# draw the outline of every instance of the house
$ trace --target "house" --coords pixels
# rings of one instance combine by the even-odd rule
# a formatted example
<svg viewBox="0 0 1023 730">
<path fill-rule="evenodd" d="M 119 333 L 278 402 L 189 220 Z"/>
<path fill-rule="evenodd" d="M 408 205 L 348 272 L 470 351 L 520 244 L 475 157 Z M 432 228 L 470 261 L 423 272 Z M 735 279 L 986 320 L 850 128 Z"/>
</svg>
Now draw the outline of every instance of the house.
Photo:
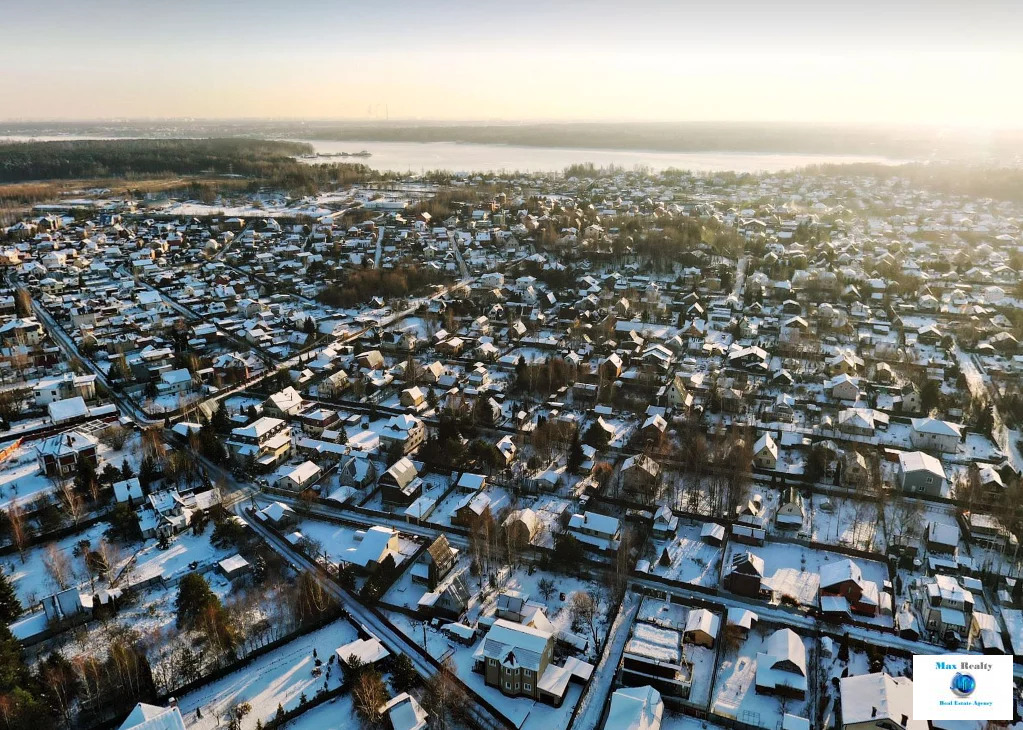
<svg viewBox="0 0 1023 730">
<path fill-rule="evenodd" d="M 401 391 L 399 399 L 401 405 L 407 408 L 418 409 L 422 407 L 426 404 L 426 395 L 418 385 Z"/>
<path fill-rule="evenodd" d="M 807 685 L 806 649 L 802 639 L 792 629 L 784 628 L 776 631 L 768 637 L 764 643 L 765 651 L 757 654 L 755 684 L 757 694 L 773 694 L 802 700 L 806 695 Z"/>
<path fill-rule="evenodd" d="M 128 503 L 130 507 L 140 504 L 146 499 L 137 476 L 129 479 L 114 482 L 112 486 L 114 491 L 116 501 L 119 503 Z"/>
<path fill-rule="evenodd" d="M 234 458 L 242 462 L 250 460 L 264 468 L 271 468 L 281 462 L 290 453 L 292 444 L 292 435 L 290 426 L 283 420 L 267 416 L 263 416 L 250 424 L 232 429 L 230 437 L 225 443 Z"/>
<path fill-rule="evenodd" d="M 772 470 L 776 469 L 778 460 L 779 452 L 777 444 L 770 433 L 764 433 L 755 443 L 753 447 L 753 460 L 754 466 L 761 469 Z"/>
<path fill-rule="evenodd" d="M 335 650 L 335 655 L 342 666 L 349 667 L 370 667 L 390 656 L 390 652 L 386 649 L 377 637 L 371 635 L 366 638 L 359 638 Z"/>
<path fill-rule="evenodd" d="M 937 453 L 956 453 L 963 436 L 962 426 L 957 424 L 929 417 L 911 419 L 910 442 L 914 448 Z"/>
<path fill-rule="evenodd" d="M 845 401 L 854 402 L 859 398 L 860 392 L 857 379 L 853 378 L 846 374 L 840 374 L 831 379 L 826 386 L 827 389 L 832 398 L 839 401 Z"/>
<path fill-rule="evenodd" d="M 389 453 L 394 450 L 404 456 L 416 450 L 426 440 L 426 428 L 424 423 L 413 415 L 401 414 L 392 417 L 380 433 L 380 440 L 382 449 Z"/>
<path fill-rule="evenodd" d="M 466 580 L 467 571 L 463 570 L 453 571 L 437 585 L 435 589 L 424 594 L 418 602 L 417 608 L 420 613 L 429 617 L 441 617 L 457 621 L 465 612 L 468 607 L 471 595 Z"/>
<path fill-rule="evenodd" d="M 913 681 L 906 677 L 894 677 L 883 672 L 844 677 L 839 680 L 839 690 L 842 730 L 930 730 L 928 721 L 911 719 L 913 715 Z"/>
<path fill-rule="evenodd" d="M 344 551 L 342 562 L 354 566 L 363 572 L 372 572 L 388 557 L 393 558 L 399 554 L 400 544 L 397 529 L 376 525 L 366 530 L 360 530 L 356 532 L 357 545 Z"/>
<path fill-rule="evenodd" d="M 321 473 L 320 467 L 312 461 L 306 461 L 298 465 L 289 467 L 277 476 L 275 485 L 279 488 L 299 492 L 312 485 L 319 477 Z"/>
<path fill-rule="evenodd" d="M 484 492 L 466 494 L 454 507 L 451 519 L 452 524 L 470 528 L 474 528 L 479 520 L 490 513 L 491 498 Z"/>
<path fill-rule="evenodd" d="M 944 641 L 966 642 L 974 622 L 973 618 L 975 601 L 972 591 L 966 589 L 956 577 L 942 574 L 931 577 L 924 577 L 916 579 L 910 588 L 913 604 L 922 619 L 924 628 L 932 635 Z"/>
<path fill-rule="evenodd" d="M 163 707 L 142 703 L 138 703 L 122 724 L 119 726 L 118 730 L 185 730 L 185 725 L 180 711 L 177 706 Z"/>
<path fill-rule="evenodd" d="M 158 389 L 161 394 L 183 394 L 192 390 L 193 384 L 193 377 L 191 372 L 186 368 L 181 368 L 172 370 L 165 371 L 160 374 L 160 381 L 158 385 Z"/>
<path fill-rule="evenodd" d="M 386 504 L 408 506 L 421 496 L 423 483 L 413 462 L 407 457 L 403 457 L 397 461 L 381 476 L 379 483 L 381 490 L 382 501 Z"/>
<path fill-rule="evenodd" d="M 861 486 L 866 484 L 870 477 L 870 468 L 866 458 L 862 453 L 854 450 L 847 450 L 842 455 L 840 460 L 841 468 L 841 482 L 843 486 Z"/>
<path fill-rule="evenodd" d="M 282 419 L 297 415 L 303 408 L 303 403 L 301 394 L 292 386 L 289 386 L 271 395 L 262 404 L 263 412 L 267 415 Z"/>
<path fill-rule="evenodd" d="M 518 623 L 522 623 L 526 615 L 527 607 L 529 600 L 528 594 L 512 590 L 505 590 L 498 595 L 496 609 L 496 614 L 499 618 L 504 619 Z"/>
<path fill-rule="evenodd" d="M 746 551 L 733 554 L 731 561 L 726 568 L 722 581 L 725 589 L 736 594 L 753 598 L 759 598 L 771 592 L 763 586 L 764 572 L 765 567 L 763 559 L 753 553 Z"/>
<path fill-rule="evenodd" d="M 539 532 L 542 524 L 538 516 L 531 508 L 516 509 L 509 513 L 503 524 L 507 539 L 511 545 L 519 547 L 529 545 Z"/>
<path fill-rule="evenodd" d="M 661 465 L 644 454 L 637 454 L 626 459 L 621 468 L 619 477 L 621 485 L 626 494 L 639 496 L 645 499 L 654 498 L 656 494 L 661 472 Z"/>
<path fill-rule="evenodd" d="M 380 707 L 378 713 L 382 716 L 386 716 L 391 730 L 427 730 L 429 715 L 420 705 L 417 700 L 406 692 L 402 692 Z"/>
<path fill-rule="evenodd" d="M 691 610 L 687 616 L 685 630 L 683 634 L 683 640 L 693 644 L 713 649 L 720 627 L 720 617 L 705 608 Z"/>
<path fill-rule="evenodd" d="M 649 686 L 654 688 L 665 698 L 672 700 L 688 700 L 691 687 L 693 670 L 692 663 L 686 660 L 682 645 L 682 637 L 679 631 L 667 626 L 657 625 L 643 621 L 636 621 L 624 649 L 620 673 L 621 684 L 632 687 Z"/>
<path fill-rule="evenodd" d="M 790 529 L 797 530 L 802 527 L 805 515 L 803 501 L 803 499 L 798 489 L 793 485 L 788 488 L 786 497 L 779 506 L 775 514 L 775 522 L 777 526 L 783 529 Z"/>
<path fill-rule="evenodd" d="M 280 502 L 274 502 L 269 505 L 257 513 L 260 519 L 269 523 L 274 527 L 279 530 L 296 525 L 298 521 L 297 515 L 291 507 Z"/>
<path fill-rule="evenodd" d="M 946 476 L 940 461 L 934 457 L 921 451 L 913 452 L 900 452 L 897 476 L 898 484 L 903 491 L 913 493 L 922 493 L 931 496 L 941 496 L 945 482 Z"/>
<path fill-rule="evenodd" d="M 441 580 L 445 578 L 454 566 L 458 553 L 450 545 L 445 535 L 439 535 L 427 548 L 421 558 L 413 568 L 412 576 L 414 580 L 419 580 L 427 585 L 430 590 L 434 590 Z"/>
<path fill-rule="evenodd" d="M 882 601 L 877 583 L 863 579 L 860 567 L 848 558 L 823 564 L 819 570 L 820 578 L 819 590 L 822 609 L 827 613 L 841 613 L 848 609 L 855 613 L 867 616 L 876 616 L 879 612 Z M 825 600 L 829 598 L 841 600 Z"/>
<path fill-rule="evenodd" d="M 679 520 L 669 507 L 663 505 L 655 511 L 652 527 L 652 533 L 655 538 L 660 539 L 664 539 L 669 537 L 674 534 L 678 526 Z"/>
<path fill-rule="evenodd" d="M 482 645 L 477 651 L 475 664 L 478 671 L 482 671 L 486 685 L 498 688 L 504 694 L 511 697 L 522 696 L 541 699 L 540 685 L 552 659 L 554 644 L 553 632 L 530 627 L 502 619 L 497 619 L 484 638 Z"/>
<path fill-rule="evenodd" d="M 219 561 L 217 565 L 220 573 L 229 580 L 235 580 L 251 573 L 251 564 L 243 557 L 239 553 L 235 555 Z"/>
<path fill-rule="evenodd" d="M 617 549 L 620 537 L 621 527 L 620 521 L 616 518 L 592 512 L 588 511 L 582 514 L 573 514 L 569 520 L 568 532 L 580 541 L 601 549 Z"/>
<path fill-rule="evenodd" d="M 605 730 L 659 730 L 664 712 L 664 704 L 659 691 L 648 685 L 637 687 L 623 687 L 615 691 L 612 695 L 607 717 L 604 726 Z"/>
<path fill-rule="evenodd" d="M 84 398 L 79 396 L 49 402 L 47 405 L 47 411 L 52 424 L 59 425 L 89 416 L 89 409 L 85 402 Z"/>
<path fill-rule="evenodd" d="M 73 477 L 77 472 L 80 462 L 85 462 L 95 467 L 98 463 L 98 442 L 95 437 L 75 430 L 71 430 L 47 438 L 36 447 L 38 465 L 45 476 L 61 479 Z"/>
</svg>

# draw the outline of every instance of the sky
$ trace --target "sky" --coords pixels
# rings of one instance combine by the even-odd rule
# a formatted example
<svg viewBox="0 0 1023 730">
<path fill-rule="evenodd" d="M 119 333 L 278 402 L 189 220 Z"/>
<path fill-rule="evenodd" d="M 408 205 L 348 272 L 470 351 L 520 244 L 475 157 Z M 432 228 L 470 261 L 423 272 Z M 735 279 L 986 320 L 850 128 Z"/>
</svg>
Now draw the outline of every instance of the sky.
<svg viewBox="0 0 1023 730">
<path fill-rule="evenodd" d="M 81 120 L 131 118 L 423 120 L 778 121 L 920 124 L 992 128 L 1023 126 L 1023 3 L 1019 0 L 821 0 L 607 1 L 381 0 L 353 3 L 342 0 L 2 0 L 0 15 L 5 31 L 0 48 L 0 120 Z"/>
</svg>

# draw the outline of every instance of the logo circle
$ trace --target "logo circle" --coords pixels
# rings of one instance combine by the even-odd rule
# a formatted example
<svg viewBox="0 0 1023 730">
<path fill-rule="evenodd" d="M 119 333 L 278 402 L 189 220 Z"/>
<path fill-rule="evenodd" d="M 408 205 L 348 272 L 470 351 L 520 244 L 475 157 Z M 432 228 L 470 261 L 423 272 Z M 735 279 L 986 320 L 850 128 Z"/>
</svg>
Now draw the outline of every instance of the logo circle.
<svg viewBox="0 0 1023 730">
<path fill-rule="evenodd" d="M 967 697 L 975 691 L 977 685 L 976 680 L 972 674 L 965 672 L 958 672 L 953 676 L 950 687 L 951 691 L 958 697 Z"/>
</svg>

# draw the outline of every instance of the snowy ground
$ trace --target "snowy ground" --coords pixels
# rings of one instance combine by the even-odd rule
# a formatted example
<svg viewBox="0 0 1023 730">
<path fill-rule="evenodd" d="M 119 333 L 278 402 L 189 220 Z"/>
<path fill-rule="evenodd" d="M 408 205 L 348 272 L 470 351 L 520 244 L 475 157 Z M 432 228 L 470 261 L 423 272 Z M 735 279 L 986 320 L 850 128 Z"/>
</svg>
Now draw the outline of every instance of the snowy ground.
<svg viewBox="0 0 1023 730">
<path fill-rule="evenodd" d="M 363 722 L 355 714 L 352 697 L 350 693 L 329 701 L 302 714 L 287 724 L 288 730 L 323 730 L 327 728 L 332 728 L 338 730 L 360 730 L 363 726 Z"/>
<path fill-rule="evenodd" d="M 354 627 L 345 620 L 338 620 L 261 657 L 252 663 L 224 678 L 179 698 L 179 705 L 188 727 L 197 730 L 211 730 L 220 726 L 216 714 L 244 702 L 251 704 L 253 710 L 242 720 L 242 729 L 255 728 L 257 720 L 267 721 L 275 714 L 279 704 L 287 711 L 297 706 L 303 693 L 310 699 L 325 685 L 330 690 L 340 685 L 341 673 L 335 662 L 328 672 L 327 661 L 337 648 L 356 639 L 357 633 Z M 315 660 L 312 655 L 314 648 L 323 664 L 319 676 L 314 676 Z M 196 716 L 196 708 L 201 709 L 203 717 L 199 720 Z M 342 700 L 325 707 L 336 707 Z M 347 719 L 347 715 L 342 714 L 337 717 Z"/>
<path fill-rule="evenodd" d="M 719 580 L 721 567 L 722 547 L 708 544 L 700 539 L 701 523 L 681 521 L 674 538 L 666 541 L 654 541 L 654 555 L 651 561 L 651 573 L 675 581 L 706 586 L 716 586 Z M 665 549 L 670 557 L 670 565 L 666 566 L 662 564 L 661 559 Z"/>
</svg>

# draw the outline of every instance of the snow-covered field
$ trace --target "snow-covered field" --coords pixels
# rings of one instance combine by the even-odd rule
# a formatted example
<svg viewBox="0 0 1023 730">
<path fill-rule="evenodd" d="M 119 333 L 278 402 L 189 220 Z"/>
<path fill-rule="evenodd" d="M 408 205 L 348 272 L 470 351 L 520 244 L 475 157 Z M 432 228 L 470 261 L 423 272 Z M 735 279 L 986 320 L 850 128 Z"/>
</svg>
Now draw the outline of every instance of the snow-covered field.
<svg viewBox="0 0 1023 730">
<path fill-rule="evenodd" d="M 245 667 L 215 682 L 179 698 L 179 704 L 187 726 L 196 730 L 211 730 L 221 726 L 217 714 L 242 703 L 249 703 L 253 710 L 241 721 L 244 729 L 254 728 L 258 719 L 265 722 L 275 714 L 279 704 L 287 711 L 299 705 L 302 693 L 310 700 L 322 688 L 332 689 L 340 685 L 341 673 L 336 662 L 328 669 L 327 662 L 337 648 L 356 639 L 357 633 L 354 627 L 345 620 L 338 620 L 261 657 Z M 319 676 L 314 676 L 315 664 L 313 649 L 323 663 Z M 349 714 L 340 714 L 336 716 L 342 723 L 351 719 Z M 343 700 L 324 706 L 336 708 Z M 196 717 L 196 708 L 202 711 L 202 719 Z M 321 727 L 337 727 L 344 726 L 331 723 Z"/>
<path fill-rule="evenodd" d="M 15 553 L 3 558 L 3 569 L 10 577 L 14 585 L 16 593 L 24 608 L 28 609 L 43 598 L 56 592 L 60 588 L 51 578 L 45 566 L 45 562 L 49 549 L 49 545 L 40 545 L 25 551 L 24 561 Z M 95 547 L 109 526 L 105 523 L 98 523 L 79 534 L 73 535 L 50 544 L 66 558 L 72 570 L 72 584 L 88 583 L 88 576 L 83 560 L 73 555 L 75 545 L 82 540 L 87 540 Z"/>
<path fill-rule="evenodd" d="M 318 543 L 329 559 L 333 562 L 338 562 L 346 559 L 346 551 L 357 547 L 361 538 L 356 534 L 360 531 L 355 527 L 305 517 L 301 519 L 297 529 L 306 537 Z M 394 556 L 396 565 L 400 565 L 416 553 L 419 546 L 416 542 L 403 536 L 399 536 L 399 552 Z"/>
</svg>

